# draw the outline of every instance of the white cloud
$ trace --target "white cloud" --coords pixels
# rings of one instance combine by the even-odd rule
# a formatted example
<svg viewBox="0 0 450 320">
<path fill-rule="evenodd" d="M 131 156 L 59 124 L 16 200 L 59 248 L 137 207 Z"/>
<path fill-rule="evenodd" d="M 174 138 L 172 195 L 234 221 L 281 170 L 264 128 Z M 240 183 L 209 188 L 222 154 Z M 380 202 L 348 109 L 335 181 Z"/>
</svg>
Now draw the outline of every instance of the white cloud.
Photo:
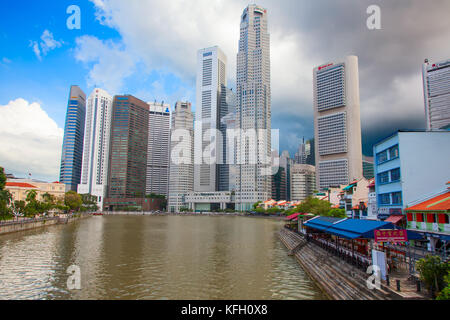
<svg viewBox="0 0 450 320">
<path fill-rule="evenodd" d="M 47 30 L 45 30 L 41 36 L 41 40 L 42 40 L 40 44 L 43 54 L 46 55 L 49 51 L 62 46 L 62 42 L 57 41 L 53 38 L 53 34 Z"/>
<path fill-rule="evenodd" d="M 103 41 L 93 36 L 83 36 L 76 39 L 77 48 L 75 52 L 75 58 L 90 67 L 90 69 L 87 80 L 88 86 L 92 87 L 97 86 L 101 87 L 115 95 L 122 88 L 124 79 L 131 75 L 134 71 L 139 58 L 133 56 L 127 51 L 121 43 L 115 43 L 110 40 Z"/>
<path fill-rule="evenodd" d="M 40 38 L 41 40 L 40 42 L 34 41 L 30 41 L 30 47 L 32 47 L 34 52 L 36 56 L 39 60 L 42 60 L 42 55 L 45 56 L 48 52 L 57 48 L 61 47 L 63 42 L 55 40 L 52 33 L 48 30 L 44 30 L 44 31 Z"/>
<path fill-rule="evenodd" d="M 63 129 L 59 128 L 54 120 L 50 118 L 37 102 L 31 103 L 21 98 L 9 102 L 7 105 L 0 105 L 0 166 L 4 167 L 7 172 L 11 172 L 18 175 L 25 176 L 29 173 L 32 173 L 33 177 L 38 177 L 53 181 L 58 179 L 63 135 Z"/>
</svg>

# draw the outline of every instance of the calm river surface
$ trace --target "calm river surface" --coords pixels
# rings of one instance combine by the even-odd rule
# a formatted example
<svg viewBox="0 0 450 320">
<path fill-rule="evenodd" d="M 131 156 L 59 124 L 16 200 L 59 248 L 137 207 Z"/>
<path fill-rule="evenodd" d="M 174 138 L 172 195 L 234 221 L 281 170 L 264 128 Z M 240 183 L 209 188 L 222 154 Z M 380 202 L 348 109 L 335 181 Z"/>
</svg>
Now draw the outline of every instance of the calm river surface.
<svg viewBox="0 0 450 320">
<path fill-rule="evenodd" d="M 283 222 L 267 219 L 236 217 L 184 216 L 96 216 L 65 225 L 52 226 L 41 229 L 0 236 L 0 299 L 326 299 L 301 268 L 276 236 Z M 67 290 L 67 269 L 70 265 L 79 265 L 81 273 L 81 290 Z"/>
</svg>

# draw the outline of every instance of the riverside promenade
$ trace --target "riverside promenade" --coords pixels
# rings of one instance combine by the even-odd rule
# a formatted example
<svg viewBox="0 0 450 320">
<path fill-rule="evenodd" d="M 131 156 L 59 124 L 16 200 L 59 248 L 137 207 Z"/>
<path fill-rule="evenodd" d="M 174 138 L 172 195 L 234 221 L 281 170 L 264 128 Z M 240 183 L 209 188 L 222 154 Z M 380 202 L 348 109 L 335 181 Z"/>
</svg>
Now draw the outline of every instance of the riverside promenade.
<svg viewBox="0 0 450 320">
<path fill-rule="evenodd" d="M 72 216 L 70 215 L 64 215 L 52 217 L 28 218 L 20 218 L 16 220 L 0 221 L 0 235 L 10 233 L 23 231 L 40 228 L 53 225 L 64 224 L 81 219 L 90 217 L 93 214 L 89 213 L 85 213 Z"/>
<path fill-rule="evenodd" d="M 415 292 L 414 286 L 408 285 L 406 279 L 404 279 L 401 292 L 396 291 L 393 285 L 394 280 L 393 278 L 389 287 L 382 281 L 379 289 L 369 289 L 367 286 L 367 280 L 370 275 L 334 255 L 315 244 L 306 240 L 303 236 L 286 228 L 282 228 L 279 233 L 279 237 L 282 242 L 289 250 L 289 255 L 293 255 L 303 268 L 329 298 L 335 300 L 400 300 L 407 299 L 422 300 L 428 298 L 423 294 Z"/>
<path fill-rule="evenodd" d="M 263 215 L 258 215 L 246 214 L 239 212 L 227 212 L 229 213 L 221 212 L 200 212 L 202 213 L 186 212 L 174 213 L 159 211 L 161 212 L 153 212 L 137 211 L 133 212 L 121 211 L 105 211 L 101 213 L 104 215 L 137 215 L 160 216 L 227 216 L 231 217 L 233 216 L 240 217 L 257 218 L 266 219 L 281 220 L 285 221 L 285 216 Z"/>
</svg>

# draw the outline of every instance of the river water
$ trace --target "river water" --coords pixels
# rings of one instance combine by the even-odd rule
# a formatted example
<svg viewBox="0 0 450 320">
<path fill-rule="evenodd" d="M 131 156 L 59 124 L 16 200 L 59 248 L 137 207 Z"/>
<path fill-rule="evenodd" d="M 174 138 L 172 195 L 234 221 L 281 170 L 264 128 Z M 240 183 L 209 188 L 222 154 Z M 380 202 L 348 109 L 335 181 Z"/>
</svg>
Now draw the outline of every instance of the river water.
<svg viewBox="0 0 450 320">
<path fill-rule="evenodd" d="M 326 299 L 321 292 L 309 278 L 277 237 L 282 222 L 269 219 L 237 217 L 213 216 L 97 216 L 64 225 L 50 226 L 45 228 L 0 236 L 0 299 L 242 299 Z M 68 275 L 67 270 L 70 265 L 79 266 L 81 290 L 69 290 L 67 286 Z"/>
</svg>

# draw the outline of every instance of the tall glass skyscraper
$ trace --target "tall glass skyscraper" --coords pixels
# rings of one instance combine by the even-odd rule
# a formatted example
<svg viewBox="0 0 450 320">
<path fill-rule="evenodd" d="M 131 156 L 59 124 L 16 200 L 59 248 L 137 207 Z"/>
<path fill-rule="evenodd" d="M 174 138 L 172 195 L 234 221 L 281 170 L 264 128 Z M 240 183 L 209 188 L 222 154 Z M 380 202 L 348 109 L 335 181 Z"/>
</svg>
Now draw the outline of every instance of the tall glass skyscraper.
<svg viewBox="0 0 450 320">
<path fill-rule="evenodd" d="M 450 125 L 450 60 L 440 62 L 431 64 L 431 66 L 427 58 L 423 66 L 423 78 L 425 110 L 427 129 L 432 130 L 446 128 Z"/>
<path fill-rule="evenodd" d="M 146 190 L 146 175 L 148 143 L 149 105 L 143 101 L 130 95 L 114 96 L 111 128 L 108 185 L 108 197 L 107 201 L 110 205 L 116 199 L 144 198 Z"/>
<path fill-rule="evenodd" d="M 259 201 L 265 201 L 271 197 L 272 166 L 271 161 L 271 97 L 270 74 L 270 37 L 268 30 L 267 10 L 257 5 L 251 4 L 243 11 L 240 22 L 240 31 L 239 50 L 237 56 L 237 91 L 236 128 L 240 129 L 237 139 L 237 157 L 236 206 L 237 210 L 250 210 L 253 204 Z"/>
<path fill-rule="evenodd" d="M 320 190 L 333 186 L 347 184 L 354 180 L 362 178 L 363 174 L 362 167 L 362 156 L 359 89 L 358 60 L 357 56 L 347 56 L 344 61 L 326 63 L 314 69 L 313 74 L 315 138 L 316 168 L 317 185 Z"/>
<path fill-rule="evenodd" d="M 95 88 L 89 97 L 86 111 L 85 130 L 81 182 L 78 186 L 78 194 L 90 194 L 97 197 L 97 204 L 101 210 L 103 207 L 103 201 L 106 195 L 107 186 L 108 163 L 111 125 L 113 97 L 103 89 Z"/>
<path fill-rule="evenodd" d="M 80 182 L 82 164 L 83 148 L 83 144 L 85 125 L 86 95 L 78 86 L 74 85 L 70 89 L 65 124 L 60 171 L 60 182 L 66 184 L 66 190 L 77 191 L 77 186 Z"/>
</svg>

